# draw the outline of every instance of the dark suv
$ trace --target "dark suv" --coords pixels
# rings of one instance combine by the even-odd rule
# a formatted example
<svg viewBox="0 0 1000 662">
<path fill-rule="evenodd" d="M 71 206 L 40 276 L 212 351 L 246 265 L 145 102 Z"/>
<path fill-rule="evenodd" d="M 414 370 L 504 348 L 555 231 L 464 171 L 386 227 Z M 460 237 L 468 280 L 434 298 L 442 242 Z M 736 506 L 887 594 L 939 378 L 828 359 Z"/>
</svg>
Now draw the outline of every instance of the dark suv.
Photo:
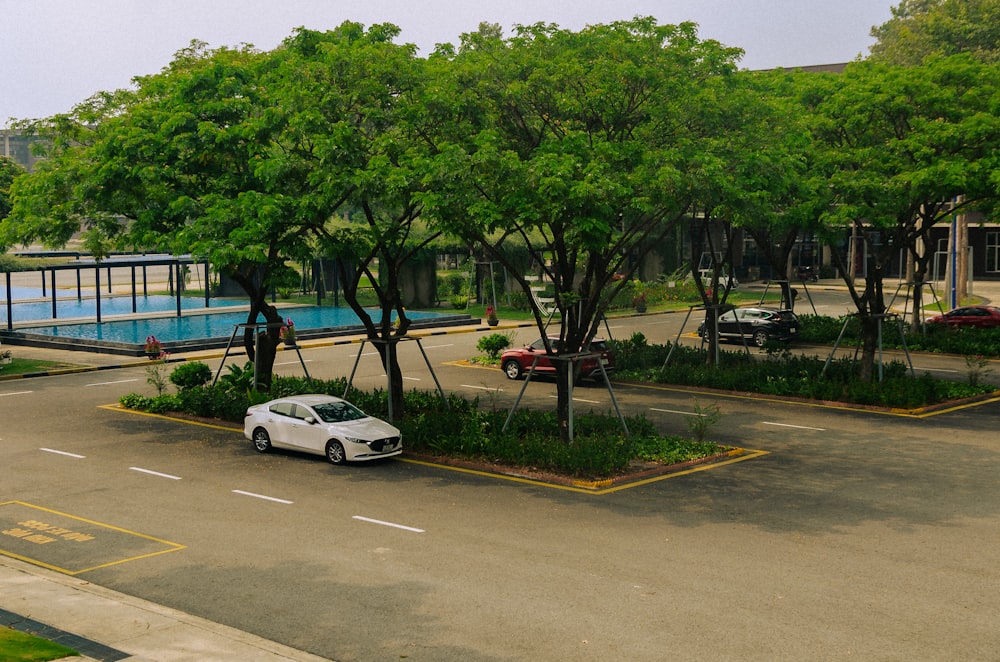
<svg viewBox="0 0 1000 662">
<path fill-rule="evenodd" d="M 535 370 L 535 374 L 555 374 L 556 367 L 546 353 L 543 339 L 539 338 L 528 346 L 508 349 L 501 354 L 501 367 L 508 378 L 514 380 L 519 379 L 529 371 L 537 356 L 538 360 Z M 599 352 L 600 356 L 587 357 L 580 362 L 580 377 L 598 380 L 602 379 L 601 364 L 603 364 L 604 372 L 611 373 L 614 369 L 614 361 L 605 341 L 601 339 L 594 339 L 590 345 L 590 351 Z M 548 338 L 553 350 L 557 354 L 563 351 L 564 345 L 559 338 Z"/>
<path fill-rule="evenodd" d="M 792 310 L 780 310 L 755 307 L 751 308 L 736 308 L 720 315 L 718 319 L 719 339 L 738 339 L 742 336 L 757 346 L 762 346 L 769 340 L 788 341 L 798 337 L 799 331 L 799 320 Z M 698 327 L 698 336 L 705 337 L 705 321 Z"/>
</svg>

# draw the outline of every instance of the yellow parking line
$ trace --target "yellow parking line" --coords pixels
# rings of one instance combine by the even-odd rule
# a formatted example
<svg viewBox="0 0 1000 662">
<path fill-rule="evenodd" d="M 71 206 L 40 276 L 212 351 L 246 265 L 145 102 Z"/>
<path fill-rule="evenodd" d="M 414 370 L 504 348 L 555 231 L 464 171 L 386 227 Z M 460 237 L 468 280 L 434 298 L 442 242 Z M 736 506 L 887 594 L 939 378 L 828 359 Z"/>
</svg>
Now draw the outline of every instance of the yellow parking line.
<svg viewBox="0 0 1000 662">
<path fill-rule="evenodd" d="M 467 468 L 402 457 L 395 458 L 403 462 L 453 471 L 535 486 L 597 496 L 605 495 L 673 478 L 708 470 L 767 455 L 769 451 L 755 450 L 746 450 L 746 454 L 724 460 L 702 464 L 685 469 L 660 475 L 599 489 L 582 486 L 586 481 L 582 481 L 577 485 L 563 485 L 525 477 Z M 592 484 L 596 486 L 608 481 L 593 481 Z"/>
</svg>

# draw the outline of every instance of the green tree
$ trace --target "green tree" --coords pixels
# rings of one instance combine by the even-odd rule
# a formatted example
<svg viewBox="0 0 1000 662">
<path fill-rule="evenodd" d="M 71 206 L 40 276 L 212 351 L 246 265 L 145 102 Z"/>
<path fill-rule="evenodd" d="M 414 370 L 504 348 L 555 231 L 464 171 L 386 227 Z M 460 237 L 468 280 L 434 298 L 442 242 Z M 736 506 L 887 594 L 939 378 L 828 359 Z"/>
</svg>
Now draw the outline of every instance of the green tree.
<svg viewBox="0 0 1000 662">
<path fill-rule="evenodd" d="M 899 65 L 918 65 L 930 56 L 966 53 L 983 62 L 1000 62 L 1000 0 L 902 0 L 898 6 L 892 8 L 892 18 L 884 24 L 872 28 L 871 35 L 878 40 L 870 49 L 872 59 Z"/>
<path fill-rule="evenodd" d="M 389 379 L 390 411 L 395 419 L 403 414 L 403 381 L 396 354 L 399 339 L 406 336 L 410 322 L 403 307 L 402 268 L 440 233 L 425 218 L 421 196 L 436 185 L 428 163 L 436 153 L 440 119 L 429 117 L 423 108 L 426 71 L 413 46 L 391 43 L 400 30 L 392 25 L 373 25 L 366 31 L 362 25 L 348 22 L 327 33 L 299 30 L 283 44 L 281 61 L 267 78 L 280 93 L 281 107 L 287 117 L 284 130 L 278 138 L 282 154 L 274 159 L 274 167 L 300 173 L 300 179 L 316 187 L 317 208 L 343 211 L 318 232 L 318 248 L 328 255 L 336 257 L 346 300 L 359 317 L 379 353 Z M 359 303 L 358 292 L 361 282 L 371 283 L 380 302 L 375 312 Z"/>
<path fill-rule="evenodd" d="M 9 232 L 23 240 L 35 236 L 54 242 L 63 241 L 84 222 L 93 232 L 137 247 L 189 252 L 207 259 L 239 284 L 251 300 L 247 323 L 258 323 L 261 315 L 271 327 L 257 339 L 249 326 L 243 339 L 249 355 L 257 361 L 261 388 L 268 389 L 281 318 L 266 298 L 272 282 L 308 234 L 324 225 L 329 214 L 312 206 L 313 200 L 295 195 L 304 185 L 293 177 L 279 177 L 266 167 L 277 150 L 273 137 L 282 116 L 267 111 L 276 105 L 258 81 L 272 61 L 250 47 L 210 50 L 198 42 L 180 52 L 161 73 L 135 79 L 136 89 L 104 96 L 75 110 L 73 115 L 44 123 L 44 130 L 55 136 L 52 157 L 16 191 Z"/>
<path fill-rule="evenodd" d="M 996 172 L 1000 150 L 1000 120 L 995 111 L 999 98 L 1000 68 L 976 63 L 967 56 L 930 59 L 926 64 L 913 67 L 888 66 L 874 62 L 851 63 L 841 76 L 809 79 L 815 83 L 814 132 L 822 150 L 816 175 L 824 179 L 833 199 L 824 215 L 833 255 L 847 283 L 858 311 L 863 337 L 861 377 L 873 378 L 879 327 L 887 312 L 882 287 L 886 267 L 904 251 L 916 255 L 932 226 L 958 210 L 978 204 L 997 196 L 989 178 Z M 851 254 L 866 257 L 864 291 L 858 290 L 852 277 Z M 844 242 L 844 229 L 849 231 L 852 241 Z M 922 275 L 917 273 L 918 298 Z"/>
<path fill-rule="evenodd" d="M 432 200 L 436 210 L 456 232 L 503 264 L 528 294 L 531 283 L 524 278 L 524 266 L 511 258 L 513 245 L 526 246 L 534 256 L 551 258 L 540 267 L 555 288 L 560 317 L 560 336 L 571 351 L 585 349 L 596 334 L 610 300 L 630 281 L 639 261 L 685 217 L 695 199 L 695 183 L 688 173 L 705 140 L 717 102 L 735 71 L 736 50 L 698 39 L 695 25 L 659 26 L 650 18 L 593 26 L 576 33 L 549 25 L 519 26 L 511 39 L 502 39 L 493 25 L 465 36 L 457 55 L 445 48 L 436 55 L 450 65 L 449 89 L 439 97 L 441 112 L 456 119 L 461 135 L 454 138 L 463 155 L 444 150 L 448 168 L 462 166 L 452 187 L 439 190 Z M 571 383 L 570 366 L 559 361 L 557 416 L 568 440 Z M 545 337 L 546 321 L 536 305 L 532 305 L 537 327 Z"/>
<path fill-rule="evenodd" d="M 785 304 L 791 308 L 792 299 L 788 282 L 784 281 L 789 255 L 801 229 L 807 227 L 816 214 L 812 201 L 814 197 L 807 178 L 810 137 L 801 112 L 792 95 L 794 75 L 781 72 L 741 72 L 720 98 L 709 135 L 694 172 L 698 182 L 697 218 L 691 225 L 691 262 L 695 281 L 705 304 L 709 362 L 718 359 L 716 319 L 725 306 L 729 291 L 729 279 L 719 280 L 723 263 L 733 273 L 734 253 L 739 243 L 737 229 L 751 235 L 781 283 Z M 711 281 L 705 286 L 697 268 L 713 267 Z M 704 256 L 712 256 L 710 265 L 705 263 Z"/>
<path fill-rule="evenodd" d="M 4 219 L 11 210 L 10 188 L 15 178 L 19 175 L 25 172 L 21 166 L 11 159 L 4 156 L 0 156 L 0 220 Z"/>
</svg>

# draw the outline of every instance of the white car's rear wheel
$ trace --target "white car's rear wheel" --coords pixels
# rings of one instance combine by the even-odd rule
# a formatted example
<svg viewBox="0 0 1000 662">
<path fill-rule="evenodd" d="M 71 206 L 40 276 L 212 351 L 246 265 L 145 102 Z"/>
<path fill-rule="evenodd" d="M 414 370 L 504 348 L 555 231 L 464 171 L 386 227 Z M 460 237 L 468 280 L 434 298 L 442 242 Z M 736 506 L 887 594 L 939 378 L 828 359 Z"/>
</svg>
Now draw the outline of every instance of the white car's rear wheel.
<svg viewBox="0 0 1000 662">
<path fill-rule="evenodd" d="M 252 441 L 255 449 L 261 453 L 266 453 L 272 448 L 269 435 L 265 429 L 261 427 L 257 427 L 252 434 Z"/>
<path fill-rule="evenodd" d="M 346 453 L 344 447 L 339 441 L 331 440 L 326 444 L 326 457 L 333 465 L 340 465 L 345 463 L 346 459 Z"/>
</svg>

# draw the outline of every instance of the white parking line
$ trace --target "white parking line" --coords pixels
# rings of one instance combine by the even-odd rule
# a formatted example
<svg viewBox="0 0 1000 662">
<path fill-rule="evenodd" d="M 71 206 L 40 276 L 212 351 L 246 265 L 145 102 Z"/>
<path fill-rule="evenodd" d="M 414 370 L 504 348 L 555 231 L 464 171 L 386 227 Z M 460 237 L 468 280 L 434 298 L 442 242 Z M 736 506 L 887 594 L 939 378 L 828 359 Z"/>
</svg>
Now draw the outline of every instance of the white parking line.
<svg viewBox="0 0 1000 662">
<path fill-rule="evenodd" d="M 822 428 L 813 427 L 796 425 L 773 422 L 762 421 L 762 425 L 767 425 L 776 426 L 799 429 L 818 431 L 826 431 L 826 429 Z"/>
<path fill-rule="evenodd" d="M 0 393 L 0 396 L 9 396 L 14 395 L 29 394 L 34 392 L 32 391 L 22 391 L 18 392 Z"/>
<path fill-rule="evenodd" d="M 238 494 L 252 497 L 270 501 L 285 504 L 293 504 L 293 501 L 286 500 L 268 496 L 240 490 L 232 490 L 232 492 Z"/>
<path fill-rule="evenodd" d="M 918 366 L 914 366 L 914 371 L 940 372 L 955 373 L 959 372 L 958 370 L 950 369 L 926 368 L 922 368 Z"/>
<path fill-rule="evenodd" d="M 444 345 L 426 346 L 424 348 L 425 350 L 428 349 L 445 348 L 454 346 L 454 344 L 442 344 Z"/>
<path fill-rule="evenodd" d="M 45 452 L 71 457 L 78 459 L 85 459 L 86 456 L 48 448 L 42 448 L 38 449 Z"/>
<path fill-rule="evenodd" d="M 273 365 L 279 366 L 284 365 L 299 365 L 301 364 L 297 361 L 289 361 L 285 362 L 278 362 Z M 307 359 L 303 361 L 306 363 L 312 362 L 312 359 Z"/>
<path fill-rule="evenodd" d="M 582 402 L 592 404 L 601 404 L 601 401 L 598 401 L 580 398 L 571 398 L 575 402 Z M 559 397 L 556 395 L 550 395 L 548 398 L 555 399 Z"/>
<path fill-rule="evenodd" d="M 460 386 L 464 388 L 483 390 L 498 392 L 502 392 L 505 390 L 498 387 L 496 388 L 490 387 L 461 384 Z"/>
<path fill-rule="evenodd" d="M 690 412 L 657 408 L 650 408 L 651 411 L 663 412 L 664 413 L 671 413 L 684 415 L 691 416 L 702 416 L 705 414 L 700 414 L 696 412 Z"/>
<path fill-rule="evenodd" d="M 131 470 L 159 477 L 175 480 L 181 480 L 181 477 L 154 471 L 137 467 L 130 467 Z"/>
<path fill-rule="evenodd" d="M 111 385 L 125 383 L 140 381 L 137 379 L 127 379 L 125 380 L 121 380 L 104 382 L 87 384 L 84 386 L 88 387 L 95 386 Z"/>
<path fill-rule="evenodd" d="M 419 378 L 403 376 L 404 381 L 405 380 L 414 381 L 421 381 L 421 378 Z"/>
<path fill-rule="evenodd" d="M 361 516 L 353 516 L 353 519 L 396 528 L 418 533 L 424 533 L 425 531 L 421 529 L 406 526 L 394 523 L 373 519 Z"/>
</svg>

